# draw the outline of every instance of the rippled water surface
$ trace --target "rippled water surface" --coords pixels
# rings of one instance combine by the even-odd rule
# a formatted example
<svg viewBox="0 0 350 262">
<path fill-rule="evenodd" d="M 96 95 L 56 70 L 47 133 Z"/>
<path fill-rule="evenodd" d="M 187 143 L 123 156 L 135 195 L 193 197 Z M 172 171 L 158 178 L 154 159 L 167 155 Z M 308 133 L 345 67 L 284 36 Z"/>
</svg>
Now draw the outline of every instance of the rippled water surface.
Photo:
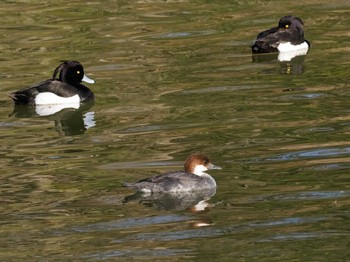
<svg viewBox="0 0 350 262">
<path fill-rule="evenodd" d="M 284 3 L 280 1 L 155 1 L 4 1 L 0 6 L 1 21 L 0 102 L 1 171 L 0 176 L 0 260 L 5 261 L 101 261 L 109 260 L 200 261 L 344 261 L 349 260 L 350 156 L 350 120 L 349 57 L 350 1 L 300 1 Z M 15 108 L 7 95 L 18 89 L 51 77 L 56 66 L 64 59 L 77 60 L 84 65 L 86 74 L 97 82 L 90 86 L 96 96 L 96 103 L 76 109 L 66 109 L 52 115 L 40 116 L 40 108 Z M 218 184 L 217 190 L 203 195 L 163 196 L 140 197 L 121 185 L 122 181 L 133 181 L 162 172 L 181 168 L 184 159 L 192 152 L 202 152 L 211 156 L 213 163 L 224 169 L 211 171 Z M 252 57 L 249 46 L 257 33 L 275 25 L 281 16 L 290 13 L 300 16 L 305 22 L 305 35 L 312 45 L 308 55 L 297 57 L 289 62 L 279 62 L 276 57 L 264 56 Z"/>
</svg>

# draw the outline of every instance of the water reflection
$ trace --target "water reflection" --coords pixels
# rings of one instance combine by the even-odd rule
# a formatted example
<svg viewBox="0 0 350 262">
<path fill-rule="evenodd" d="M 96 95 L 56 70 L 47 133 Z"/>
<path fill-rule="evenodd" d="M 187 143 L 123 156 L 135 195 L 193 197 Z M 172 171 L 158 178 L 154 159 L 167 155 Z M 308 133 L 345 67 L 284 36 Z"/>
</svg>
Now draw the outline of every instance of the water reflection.
<svg viewBox="0 0 350 262">
<path fill-rule="evenodd" d="M 128 196 L 124 198 L 123 203 L 125 204 L 132 201 L 137 201 L 141 204 L 159 210 L 167 210 L 176 211 L 189 210 L 192 212 L 199 212 L 207 210 L 211 206 L 208 201 L 214 196 L 216 192 L 216 188 L 212 188 L 214 189 L 200 191 L 186 192 L 178 193 L 156 194 L 143 194 L 139 192 Z"/>
<path fill-rule="evenodd" d="M 189 239 L 196 238 L 200 238 L 215 237 L 240 233 L 250 231 L 253 229 L 266 228 L 280 227 L 281 230 L 284 226 L 289 227 L 298 225 L 302 225 L 313 224 L 321 221 L 325 221 L 325 218 L 315 217 L 308 217 L 304 218 L 300 217 L 293 217 L 295 218 L 290 218 L 273 220 L 261 222 L 257 221 L 258 222 L 248 223 L 230 224 L 222 228 L 211 228 L 213 227 L 197 229 L 176 230 L 178 231 L 164 230 L 163 232 L 145 233 L 140 233 L 130 237 L 135 240 L 162 241 L 169 241 Z"/>
<path fill-rule="evenodd" d="M 278 56 L 278 53 L 267 53 L 257 54 L 253 53 L 252 56 L 252 62 L 257 63 L 265 62 L 269 62 L 277 60 Z"/>
<path fill-rule="evenodd" d="M 23 118 L 44 117 L 50 120 L 53 120 L 57 131 L 60 135 L 70 136 L 73 135 L 78 135 L 84 133 L 88 129 L 95 126 L 94 112 L 87 110 L 91 109 L 94 103 L 93 102 L 87 103 L 76 106 L 74 105 L 62 106 L 64 105 L 51 105 L 35 106 L 15 105 L 13 111 L 10 116 L 18 118 Z"/>
<path fill-rule="evenodd" d="M 275 61 L 279 61 L 280 67 L 280 73 L 285 74 L 303 74 L 304 72 L 304 63 L 306 55 L 307 54 L 296 55 L 295 53 L 294 55 L 290 52 L 286 53 L 288 54 L 275 53 L 261 54 L 252 54 L 252 62 L 257 63 L 262 63 Z"/>
</svg>

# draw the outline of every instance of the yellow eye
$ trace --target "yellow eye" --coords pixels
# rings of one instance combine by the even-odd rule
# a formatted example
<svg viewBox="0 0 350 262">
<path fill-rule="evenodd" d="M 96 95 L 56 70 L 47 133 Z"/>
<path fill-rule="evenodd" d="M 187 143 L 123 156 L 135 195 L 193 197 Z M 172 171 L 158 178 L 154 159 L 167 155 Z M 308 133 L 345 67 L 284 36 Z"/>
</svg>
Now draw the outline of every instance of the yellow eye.
<svg viewBox="0 0 350 262">
<path fill-rule="evenodd" d="M 77 74 L 80 74 L 80 71 L 76 71 Z"/>
<path fill-rule="evenodd" d="M 289 26 L 287 23 L 285 26 L 286 29 L 290 27 Z"/>
</svg>

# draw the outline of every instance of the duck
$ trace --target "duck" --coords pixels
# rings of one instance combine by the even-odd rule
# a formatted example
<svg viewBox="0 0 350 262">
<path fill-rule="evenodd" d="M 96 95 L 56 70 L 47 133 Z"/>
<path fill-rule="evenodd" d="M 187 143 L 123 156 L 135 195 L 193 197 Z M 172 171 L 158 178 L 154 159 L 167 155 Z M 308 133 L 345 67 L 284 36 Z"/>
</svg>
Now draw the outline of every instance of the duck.
<svg viewBox="0 0 350 262">
<path fill-rule="evenodd" d="M 263 53 L 286 52 L 298 52 L 298 55 L 302 55 L 306 54 L 311 44 L 304 38 L 304 24 L 301 18 L 292 15 L 288 15 L 282 17 L 279 21 L 278 26 L 269 29 L 261 32 L 258 34 L 251 47 L 253 53 Z"/>
<path fill-rule="evenodd" d="M 164 173 L 151 177 L 140 180 L 134 183 L 124 183 L 122 185 L 135 189 L 139 192 L 148 194 L 153 193 L 182 193 L 194 191 L 209 190 L 216 189 L 216 180 L 204 171 L 215 169 L 221 169 L 221 167 L 214 165 L 209 158 L 209 157 L 203 154 L 192 154 L 186 158 L 183 171 L 175 171 Z"/>
<path fill-rule="evenodd" d="M 84 70 L 82 64 L 77 61 L 61 61 L 61 64 L 54 70 L 52 78 L 14 92 L 9 95 L 16 105 L 45 105 L 66 104 L 90 102 L 94 101 L 94 93 L 87 87 L 80 83 L 83 81 L 92 84 L 96 82 L 84 74 Z"/>
</svg>

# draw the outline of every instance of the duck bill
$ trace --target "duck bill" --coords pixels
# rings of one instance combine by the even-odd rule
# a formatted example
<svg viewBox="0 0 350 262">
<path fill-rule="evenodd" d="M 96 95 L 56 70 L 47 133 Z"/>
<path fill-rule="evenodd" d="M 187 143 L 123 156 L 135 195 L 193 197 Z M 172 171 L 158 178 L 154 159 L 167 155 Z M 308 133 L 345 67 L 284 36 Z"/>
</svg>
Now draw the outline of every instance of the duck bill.
<svg viewBox="0 0 350 262">
<path fill-rule="evenodd" d="M 221 170 L 222 168 L 218 166 L 216 166 L 210 163 L 207 167 L 209 170 L 212 169 L 216 169 Z"/>
<path fill-rule="evenodd" d="M 94 80 L 90 78 L 85 75 L 84 76 L 82 80 L 83 81 L 87 83 L 93 84 L 96 82 Z"/>
</svg>

